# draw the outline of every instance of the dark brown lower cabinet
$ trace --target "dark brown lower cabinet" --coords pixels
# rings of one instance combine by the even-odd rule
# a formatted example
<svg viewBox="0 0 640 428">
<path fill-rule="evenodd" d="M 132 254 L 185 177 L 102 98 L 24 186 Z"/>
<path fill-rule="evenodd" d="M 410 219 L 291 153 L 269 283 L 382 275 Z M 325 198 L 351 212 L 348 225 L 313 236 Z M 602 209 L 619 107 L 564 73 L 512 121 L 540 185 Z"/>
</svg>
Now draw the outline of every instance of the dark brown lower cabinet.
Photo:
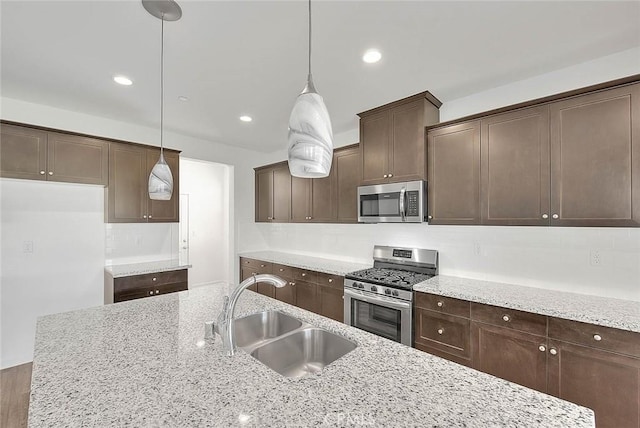
<svg viewBox="0 0 640 428">
<path fill-rule="evenodd" d="M 344 322 L 344 293 L 342 288 L 338 289 L 333 287 L 318 285 L 319 307 L 319 313 L 324 316 L 340 322 Z"/>
<path fill-rule="evenodd" d="M 472 359 L 472 367 L 478 370 L 542 392 L 547 392 L 547 355 L 546 350 L 547 338 L 520 331 L 477 322 L 471 322 L 471 339 L 473 352 Z"/>
<path fill-rule="evenodd" d="M 416 348 L 467 366 L 471 366 L 470 339 L 470 323 L 469 319 L 428 310 L 418 309 L 415 314 L 415 342 Z"/>
<path fill-rule="evenodd" d="M 317 284 L 305 281 L 298 280 L 293 283 L 295 283 L 296 305 L 301 308 L 315 313 L 319 313 L 319 306 L 317 288 L 318 288 Z"/>
<path fill-rule="evenodd" d="M 549 376 L 548 393 L 565 400 L 593 409 L 595 414 L 597 428 L 638 428 L 640 424 L 640 359 L 555 340 L 549 340 L 549 359 L 548 370 Z"/>
<path fill-rule="evenodd" d="M 130 300 L 188 290 L 188 273 L 187 269 L 182 269 L 173 271 L 152 273 L 125 277 L 113 278 L 111 282 L 107 281 L 107 288 L 105 291 L 105 303 L 115 303 Z"/>
</svg>

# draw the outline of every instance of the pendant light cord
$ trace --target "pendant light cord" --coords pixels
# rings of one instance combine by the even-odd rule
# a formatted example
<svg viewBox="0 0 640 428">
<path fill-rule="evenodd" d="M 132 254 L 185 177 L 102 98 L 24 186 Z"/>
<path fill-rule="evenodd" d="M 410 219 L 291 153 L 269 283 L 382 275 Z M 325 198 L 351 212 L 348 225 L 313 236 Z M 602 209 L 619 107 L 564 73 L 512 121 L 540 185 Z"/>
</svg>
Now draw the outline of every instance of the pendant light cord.
<svg viewBox="0 0 640 428">
<path fill-rule="evenodd" d="M 309 54 L 308 63 L 308 69 L 309 67 L 308 75 L 311 76 L 311 53 L 312 45 L 311 41 L 312 37 L 311 8 L 311 0 L 309 0 L 308 3 L 308 24 L 309 28 L 308 49 Z"/>
<path fill-rule="evenodd" d="M 161 158 L 163 155 L 163 129 L 164 107 L 164 36 L 164 12 L 161 18 L 161 133 L 160 137 L 161 143 Z"/>
</svg>

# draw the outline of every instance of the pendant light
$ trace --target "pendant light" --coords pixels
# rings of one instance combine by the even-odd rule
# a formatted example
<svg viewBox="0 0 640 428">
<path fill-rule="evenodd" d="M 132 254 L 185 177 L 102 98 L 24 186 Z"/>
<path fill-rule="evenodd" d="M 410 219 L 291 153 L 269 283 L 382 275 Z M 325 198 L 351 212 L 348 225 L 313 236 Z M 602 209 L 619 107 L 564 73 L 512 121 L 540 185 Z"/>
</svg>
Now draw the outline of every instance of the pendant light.
<svg viewBox="0 0 640 428">
<path fill-rule="evenodd" d="M 165 160 L 163 152 L 163 132 L 164 104 L 164 21 L 176 21 L 180 19 L 182 15 L 181 7 L 173 0 L 142 0 L 143 7 L 152 15 L 161 20 L 161 86 L 160 127 L 160 154 L 159 159 L 152 169 L 149 177 L 148 188 L 149 198 L 153 200 L 170 200 L 173 192 L 173 177 L 170 169 Z"/>
<path fill-rule="evenodd" d="M 297 98 L 291 113 L 289 121 L 288 146 L 288 165 L 292 176 L 306 178 L 320 178 L 328 176 L 331 168 L 333 153 L 333 134 L 329 115 L 322 98 L 316 91 L 312 80 L 311 67 L 311 0 L 308 0 L 308 28 L 309 32 L 308 61 L 308 76 L 307 83 L 303 91 Z"/>
</svg>

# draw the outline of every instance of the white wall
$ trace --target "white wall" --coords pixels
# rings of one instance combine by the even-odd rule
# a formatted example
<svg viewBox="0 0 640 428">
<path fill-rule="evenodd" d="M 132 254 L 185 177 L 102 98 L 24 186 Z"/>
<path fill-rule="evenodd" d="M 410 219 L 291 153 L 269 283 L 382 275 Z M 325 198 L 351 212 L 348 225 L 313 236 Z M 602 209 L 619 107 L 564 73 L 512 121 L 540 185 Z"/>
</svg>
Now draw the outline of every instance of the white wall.
<svg viewBox="0 0 640 428">
<path fill-rule="evenodd" d="M 222 164 L 184 158 L 180 159 L 180 182 L 181 194 L 187 195 L 189 204 L 188 215 L 188 230 L 189 261 L 193 266 L 189 272 L 189 288 L 213 283 L 217 281 L 228 281 L 233 280 L 233 276 L 229 276 L 229 268 L 230 262 L 228 249 L 229 243 L 233 238 L 228 222 L 229 202 L 228 184 L 230 171 L 230 167 Z"/>
<path fill-rule="evenodd" d="M 387 224 L 373 225 L 260 224 L 258 227 L 266 244 L 264 248 L 329 257 L 342 257 L 364 262 L 371 261 L 373 244 L 412 246 L 439 249 L 441 273 L 605 296 L 636 300 L 640 300 L 640 229 L 614 228 L 495 227 L 407 225 Z M 445 103 L 441 108 L 441 120 L 444 121 L 570 90 L 640 73 L 640 47 L 511 84 Z M 598 267 L 591 264 L 592 252 L 599 252 L 602 262 Z M 342 134 L 356 142 L 358 134 L 355 130 Z"/>
<path fill-rule="evenodd" d="M 27 362 L 32 359 L 36 320 L 38 316 L 81 308 L 101 305 L 103 300 L 104 250 L 104 187 L 98 186 L 22 180 L 0 179 L 1 204 L 0 225 L 2 232 L 0 265 L 1 359 L 0 364 L 2 368 Z M 28 248 L 32 242 L 32 253 Z"/>
<path fill-rule="evenodd" d="M 104 223 L 106 265 L 135 263 L 150 261 L 178 259 L 178 249 L 179 227 L 178 223 Z"/>
</svg>

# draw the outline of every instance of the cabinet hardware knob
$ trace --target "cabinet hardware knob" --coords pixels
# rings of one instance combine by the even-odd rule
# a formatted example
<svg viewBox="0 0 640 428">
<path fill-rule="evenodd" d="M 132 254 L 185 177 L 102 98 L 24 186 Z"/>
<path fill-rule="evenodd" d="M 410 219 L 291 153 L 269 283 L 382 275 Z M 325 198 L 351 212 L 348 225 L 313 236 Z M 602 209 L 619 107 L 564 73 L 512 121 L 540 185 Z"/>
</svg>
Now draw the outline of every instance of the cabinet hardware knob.
<svg viewBox="0 0 640 428">
<path fill-rule="evenodd" d="M 547 215 L 546 213 L 542 215 L 543 220 L 544 219 L 548 219 L 548 213 Z"/>
<path fill-rule="evenodd" d="M 383 178 L 387 178 L 388 176 L 389 175 L 385 174 L 384 173 Z"/>
<path fill-rule="evenodd" d="M 288 283 L 292 286 L 295 286 L 297 284 L 294 282 L 290 282 Z"/>
<path fill-rule="evenodd" d="M 266 266 L 263 264 L 259 265 L 264 268 Z"/>
<path fill-rule="evenodd" d="M 152 281 L 156 281 L 157 279 L 158 278 L 154 277 L 153 276 Z"/>
<path fill-rule="evenodd" d="M 502 318 L 503 321 L 508 322 L 510 321 L 510 317 L 508 315 L 504 315 Z"/>
<path fill-rule="evenodd" d="M 152 215 L 149 215 L 148 218 L 151 219 L 152 217 Z"/>
<path fill-rule="evenodd" d="M 597 341 L 601 341 L 602 339 L 602 337 L 598 334 L 594 334 L 593 337 L 594 340 Z"/>
<path fill-rule="evenodd" d="M 546 350 L 546 349 L 545 345 L 540 345 L 538 349 L 539 349 L 540 352 L 545 352 Z"/>
<path fill-rule="evenodd" d="M 41 170 L 43 171 L 40 171 L 40 174 L 43 175 L 45 174 L 45 171 Z"/>
<path fill-rule="evenodd" d="M 152 295 L 153 295 L 153 291 L 149 291 L 149 294 Z"/>
<path fill-rule="evenodd" d="M 394 177 L 393 176 L 393 174 L 388 174 L 388 178 Z"/>
<path fill-rule="evenodd" d="M 301 276 L 304 277 L 306 276 L 306 273 L 302 273 Z"/>
<path fill-rule="evenodd" d="M 284 271 L 284 268 L 280 268 L 279 271 L 282 272 Z"/>
<path fill-rule="evenodd" d="M 429 215 L 428 218 L 429 219 L 433 219 L 433 216 Z"/>
<path fill-rule="evenodd" d="M 550 350 L 549 351 L 551 355 L 557 355 L 557 350 L 554 348 L 550 348 Z"/>
<path fill-rule="evenodd" d="M 329 283 L 332 283 L 333 281 L 332 277 L 331 279 L 330 277 L 328 280 Z"/>
<path fill-rule="evenodd" d="M 159 294 L 159 290 L 155 290 L 155 294 Z"/>
<path fill-rule="evenodd" d="M 444 333 L 444 329 L 443 328 L 439 328 L 437 331 L 438 334 L 441 335 Z"/>
<path fill-rule="evenodd" d="M 557 214 L 553 214 L 552 217 L 554 219 L 558 219 L 559 217 L 559 215 Z"/>
<path fill-rule="evenodd" d="M 145 215 L 143 215 L 143 218 L 145 219 L 148 217 Z"/>
<path fill-rule="evenodd" d="M 53 175 L 53 172 L 51 171 L 50 170 L 48 174 L 51 176 Z"/>
<path fill-rule="evenodd" d="M 438 301 L 437 304 L 438 307 L 443 307 L 443 305 L 444 305 L 442 301 Z"/>
</svg>

